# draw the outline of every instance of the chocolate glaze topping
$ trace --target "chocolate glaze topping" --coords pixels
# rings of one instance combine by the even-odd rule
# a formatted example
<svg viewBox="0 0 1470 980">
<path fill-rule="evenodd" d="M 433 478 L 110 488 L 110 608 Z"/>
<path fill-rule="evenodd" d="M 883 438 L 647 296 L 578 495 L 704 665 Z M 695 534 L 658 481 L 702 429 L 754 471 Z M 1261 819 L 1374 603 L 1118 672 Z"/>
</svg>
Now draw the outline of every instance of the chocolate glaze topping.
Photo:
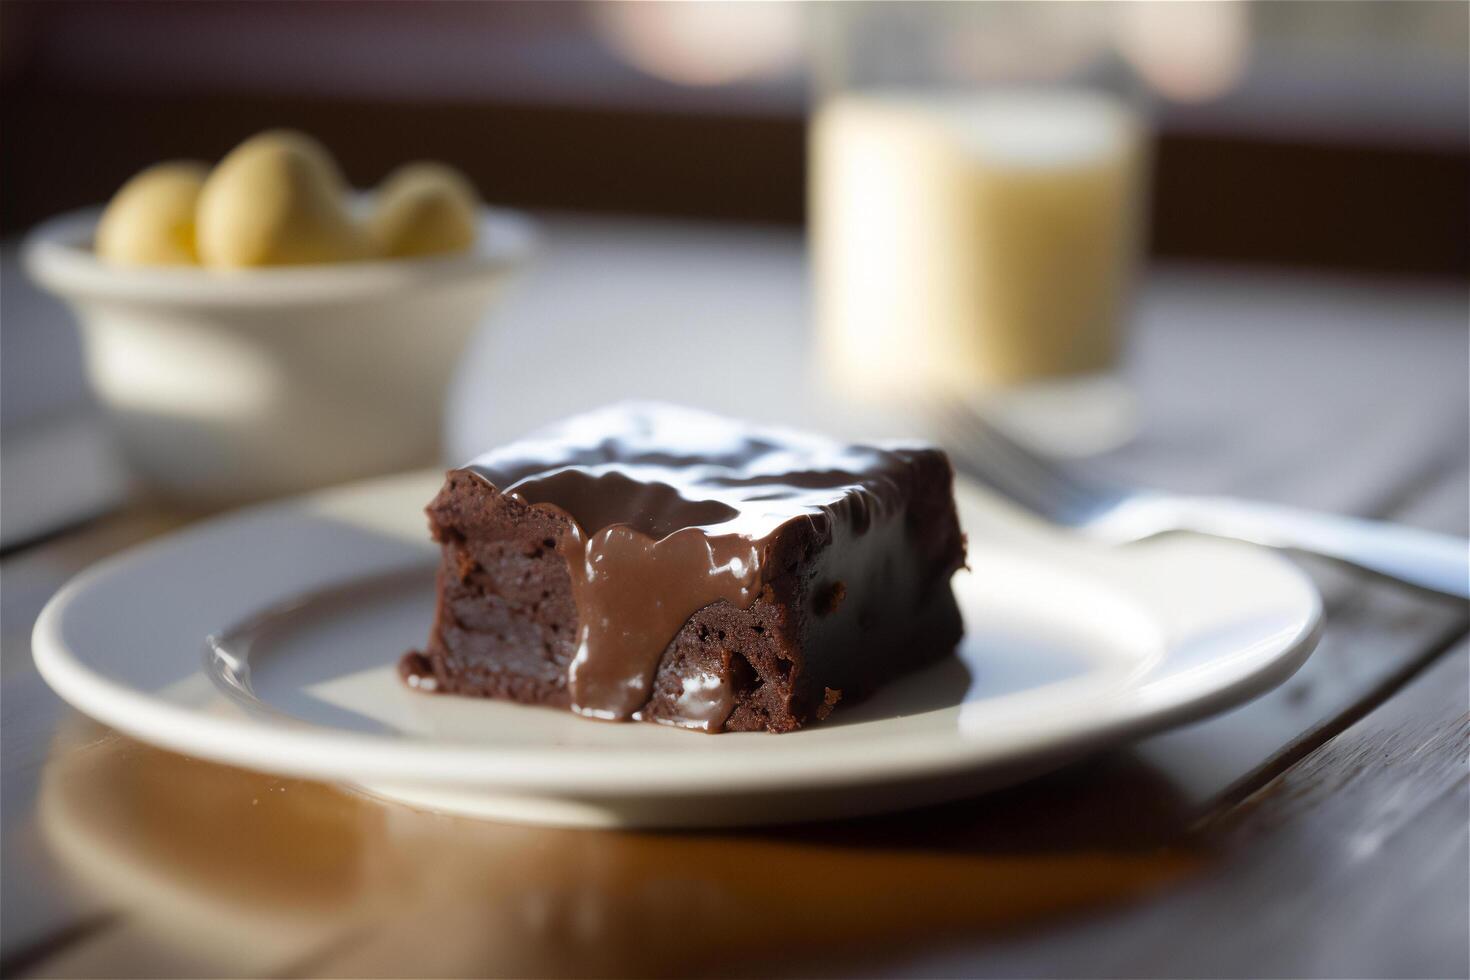
<svg viewBox="0 0 1470 980">
<path fill-rule="evenodd" d="M 806 520 L 839 552 L 838 561 L 864 558 L 863 539 L 903 532 L 903 494 L 895 476 L 906 466 L 906 449 L 845 445 L 801 433 L 753 428 L 705 413 L 653 404 L 625 404 L 582 415 L 507 447 L 482 455 L 463 468 L 501 491 L 570 517 L 573 531 L 556 544 L 568 562 L 579 623 L 576 650 L 568 677 L 572 708 L 583 715 L 607 719 L 632 719 L 647 701 L 661 654 L 681 627 L 697 610 L 720 600 L 747 609 L 764 588 L 768 545 L 777 530 L 789 521 Z M 675 724 L 717 731 L 731 709 L 731 693 L 719 677 L 686 681 Z"/>
</svg>

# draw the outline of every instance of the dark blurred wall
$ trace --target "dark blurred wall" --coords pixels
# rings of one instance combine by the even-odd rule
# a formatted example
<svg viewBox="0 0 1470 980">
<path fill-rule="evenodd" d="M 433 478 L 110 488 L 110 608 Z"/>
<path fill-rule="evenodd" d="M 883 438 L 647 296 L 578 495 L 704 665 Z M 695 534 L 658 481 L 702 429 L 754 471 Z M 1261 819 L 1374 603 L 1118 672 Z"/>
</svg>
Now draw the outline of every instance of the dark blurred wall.
<svg viewBox="0 0 1470 980">
<path fill-rule="evenodd" d="M 573 3 L 87 4 L 7 1 L 0 12 L 0 231 L 13 235 L 55 212 L 104 201 L 129 174 L 171 156 L 216 159 L 244 137 L 263 128 L 292 125 L 315 133 L 335 151 L 353 184 L 368 186 L 407 158 L 443 158 L 467 170 L 490 201 L 521 206 L 791 223 L 803 220 L 805 166 L 804 82 L 799 75 L 732 89 L 687 88 L 652 78 L 622 62 L 599 41 L 587 6 Z M 1165 125 L 1157 147 L 1152 246 L 1162 256 L 1393 273 L 1470 276 L 1470 134 L 1408 142 L 1380 139 L 1371 131 L 1307 138 L 1277 126 L 1269 132 L 1184 126 Z"/>
</svg>

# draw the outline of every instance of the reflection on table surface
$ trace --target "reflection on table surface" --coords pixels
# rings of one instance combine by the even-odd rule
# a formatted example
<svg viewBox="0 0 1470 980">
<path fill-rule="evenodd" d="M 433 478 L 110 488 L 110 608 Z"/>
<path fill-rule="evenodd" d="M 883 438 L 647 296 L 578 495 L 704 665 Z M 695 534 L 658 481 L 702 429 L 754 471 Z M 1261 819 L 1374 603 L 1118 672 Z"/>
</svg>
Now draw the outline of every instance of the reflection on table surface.
<svg viewBox="0 0 1470 980">
<path fill-rule="evenodd" d="M 319 784 L 248 773 L 155 750 L 73 716 L 59 729 L 42 777 L 38 810 L 42 839 L 79 883 L 120 907 L 147 910 L 123 923 L 100 920 L 93 933 L 47 964 L 47 972 L 134 974 L 169 968 L 202 973 L 368 975 L 615 975 L 728 974 L 773 969 L 842 973 L 876 961 L 1139 896 L 1180 879 L 1202 856 L 1174 843 L 1184 818 L 1157 776 L 1125 756 L 988 798 L 891 818 L 780 828 L 753 834 L 592 832 L 489 824 L 413 811 Z"/>
</svg>

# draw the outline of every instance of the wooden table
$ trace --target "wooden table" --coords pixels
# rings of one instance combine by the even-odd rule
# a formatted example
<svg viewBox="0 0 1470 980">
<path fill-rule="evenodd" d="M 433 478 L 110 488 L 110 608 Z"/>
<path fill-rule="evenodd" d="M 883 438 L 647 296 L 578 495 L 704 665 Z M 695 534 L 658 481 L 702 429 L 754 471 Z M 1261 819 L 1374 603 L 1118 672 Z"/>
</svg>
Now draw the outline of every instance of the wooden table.
<svg viewBox="0 0 1470 980">
<path fill-rule="evenodd" d="M 411 811 L 312 783 L 257 775 L 158 751 L 108 731 L 68 710 L 41 684 L 28 658 L 28 631 L 43 602 L 65 579 L 103 556 L 178 526 L 187 516 L 140 503 L 3 556 L 3 975 L 37 976 L 571 975 L 1466 976 L 1470 971 L 1470 837 L 1467 833 L 1470 663 L 1468 606 L 1302 558 L 1326 597 L 1327 629 L 1317 653 L 1288 684 L 1250 705 L 985 798 L 882 818 L 736 833 L 613 833 L 493 825 Z M 1211 489 L 1382 517 L 1463 534 L 1467 532 L 1467 301 L 1463 287 L 1393 286 L 1167 269 L 1149 280 L 1132 365 L 1146 423 L 1138 441 L 1103 462 L 1120 473 L 1182 489 Z M 723 324 L 756 309 L 772 344 L 801 325 L 800 245 L 783 233 L 641 228 L 553 221 L 546 260 L 478 351 L 457 400 L 457 432 L 497 433 L 587 394 L 581 389 L 506 392 L 496 375 L 508 358 L 556 348 L 592 315 L 659 349 L 658 326 L 625 282 L 626 309 L 608 301 L 585 271 L 608 262 L 656 287 L 664 249 L 684 262 L 683 289 L 710 283 L 701 319 Z M 709 381 L 717 408 L 740 393 Z"/>
</svg>

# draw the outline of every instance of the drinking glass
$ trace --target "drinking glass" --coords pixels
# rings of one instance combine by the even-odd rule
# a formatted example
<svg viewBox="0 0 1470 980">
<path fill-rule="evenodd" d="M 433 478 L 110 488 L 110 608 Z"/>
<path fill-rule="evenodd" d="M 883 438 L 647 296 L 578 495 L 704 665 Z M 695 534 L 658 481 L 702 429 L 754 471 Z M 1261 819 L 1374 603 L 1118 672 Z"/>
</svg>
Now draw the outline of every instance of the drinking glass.
<svg viewBox="0 0 1470 980">
<path fill-rule="evenodd" d="M 1110 45 L 1109 5 L 978 3 L 835 3 L 814 5 L 817 97 L 811 128 L 810 200 L 820 360 L 839 392 L 870 402 L 904 402 L 930 396 L 975 399 L 1036 438 L 1086 450 L 1118 439 L 1132 403 L 1116 378 L 1124 346 L 1131 283 L 1140 253 L 1149 140 L 1143 91 Z"/>
</svg>

